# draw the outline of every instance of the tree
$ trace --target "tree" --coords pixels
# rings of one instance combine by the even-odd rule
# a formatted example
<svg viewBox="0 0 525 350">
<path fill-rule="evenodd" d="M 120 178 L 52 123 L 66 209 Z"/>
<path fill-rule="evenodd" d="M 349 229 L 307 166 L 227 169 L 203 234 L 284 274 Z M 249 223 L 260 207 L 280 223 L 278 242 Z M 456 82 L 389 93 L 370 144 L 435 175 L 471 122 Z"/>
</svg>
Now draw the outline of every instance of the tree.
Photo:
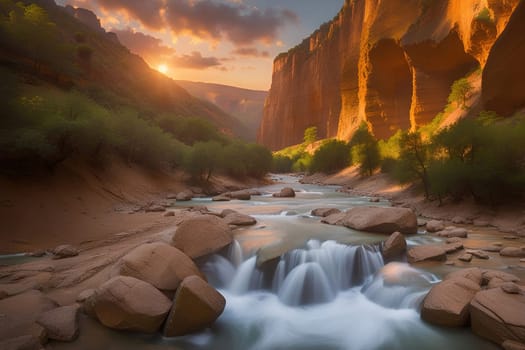
<svg viewBox="0 0 525 350">
<path fill-rule="evenodd" d="M 428 175 L 428 169 L 430 160 L 429 151 L 429 145 L 422 140 L 421 135 L 417 132 L 413 132 L 409 133 L 405 133 L 401 136 L 400 143 L 400 157 L 396 166 L 395 175 L 398 179 L 404 182 L 413 180 L 414 179 L 419 179 L 423 185 L 425 193 L 425 197 L 429 199 L 430 191 L 430 187 Z"/>
<path fill-rule="evenodd" d="M 304 139 L 304 144 L 308 145 L 314 143 L 317 139 L 318 138 L 317 134 L 318 130 L 316 126 L 313 126 L 306 129 L 305 128 L 304 134 L 303 141 Z"/>
<path fill-rule="evenodd" d="M 350 145 L 352 148 L 353 159 L 360 164 L 360 174 L 371 176 L 375 170 L 379 167 L 381 161 L 378 142 L 370 132 L 366 123 L 362 123 L 361 125 L 352 138 Z"/>
<path fill-rule="evenodd" d="M 454 82 L 452 86 L 450 94 L 448 100 L 449 103 L 457 103 L 460 108 L 466 109 L 468 108 L 467 104 L 467 100 L 471 97 L 472 86 L 470 83 L 465 77 Z"/>
<path fill-rule="evenodd" d="M 221 156 L 222 147 L 218 142 L 212 141 L 206 142 L 198 142 L 194 144 L 192 148 L 188 153 L 185 165 L 186 170 L 191 174 L 194 179 L 203 179 L 208 182 L 211 177 L 213 172 L 218 166 Z"/>
<path fill-rule="evenodd" d="M 321 146 L 314 154 L 310 167 L 310 172 L 318 172 L 333 173 L 347 167 L 351 162 L 350 146 L 343 141 L 331 140 Z"/>
</svg>

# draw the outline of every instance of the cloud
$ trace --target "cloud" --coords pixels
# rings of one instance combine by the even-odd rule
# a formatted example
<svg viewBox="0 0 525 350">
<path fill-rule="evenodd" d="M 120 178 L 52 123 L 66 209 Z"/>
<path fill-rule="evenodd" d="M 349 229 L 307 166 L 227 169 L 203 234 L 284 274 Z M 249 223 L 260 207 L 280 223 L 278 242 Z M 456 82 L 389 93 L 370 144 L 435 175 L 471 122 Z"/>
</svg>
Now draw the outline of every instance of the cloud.
<svg viewBox="0 0 525 350">
<path fill-rule="evenodd" d="M 241 47 L 236 49 L 232 52 L 232 53 L 236 55 L 245 56 L 262 57 L 266 58 L 270 56 L 270 53 L 267 51 L 260 51 L 256 48 L 252 47 Z"/>
<path fill-rule="evenodd" d="M 216 68 L 223 69 L 222 64 L 220 59 L 216 57 L 207 57 L 203 56 L 200 52 L 195 51 L 190 54 L 187 54 L 178 56 L 174 56 L 172 60 L 172 64 L 177 67 L 182 68 L 202 70 L 214 67 Z"/>
<path fill-rule="evenodd" d="M 188 0 L 96 0 L 100 7 L 104 10 L 116 10 L 125 14 L 132 19 L 137 20 L 150 29 L 160 30 L 167 27 L 176 34 L 186 34 L 203 39 L 226 39 L 237 45 L 251 44 L 255 41 L 261 41 L 269 43 L 276 40 L 279 28 L 291 23 L 296 23 L 298 19 L 297 15 L 290 10 L 269 8 L 263 11 L 257 8 L 245 5 L 242 1 Z"/>
<path fill-rule="evenodd" d="M 133 52 L 141 56 L 147 60 L 150 58 L 156 58 L 164 56 L 170 56 L 176 53 L 173 48 L 164 45 L 161 40 L 152 36 L 134 30 L 130 28 L 123 30 L 117 30 L 113 29 L 112 31 L 116 33 L 121 43 Z"/>
</svg>

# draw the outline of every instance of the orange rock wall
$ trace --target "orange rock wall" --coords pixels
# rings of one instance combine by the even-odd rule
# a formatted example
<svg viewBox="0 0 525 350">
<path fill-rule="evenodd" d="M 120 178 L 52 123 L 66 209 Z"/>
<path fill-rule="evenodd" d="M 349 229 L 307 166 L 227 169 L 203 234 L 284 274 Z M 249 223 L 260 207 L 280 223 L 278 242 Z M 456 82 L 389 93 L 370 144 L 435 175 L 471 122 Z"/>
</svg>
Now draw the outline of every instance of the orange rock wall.
<svg viewBox="0 0 525 350">
<path fill-rule="evenodd" d="M 519 0 L 347 0 L 339 14 L 296 47 L 278 56 L 274 62 L 272 86 L 265 104 L 264 116 L 258 132 L 258 141 L 275 150 L 301 142 L 305 128 L 317 125 L 319 137 L 336 137 L 347 141 L 362 122 L 366 120 L 378 138 L 387 138 L 400 129 L 409 129 L 431 121 L 446 105 L 452 83 L 477 67 L 485 65 L 492 46 L 505 27 Z M 490 14 L 489 20 L 478 16 L 485 8 Z"/>
</svg>

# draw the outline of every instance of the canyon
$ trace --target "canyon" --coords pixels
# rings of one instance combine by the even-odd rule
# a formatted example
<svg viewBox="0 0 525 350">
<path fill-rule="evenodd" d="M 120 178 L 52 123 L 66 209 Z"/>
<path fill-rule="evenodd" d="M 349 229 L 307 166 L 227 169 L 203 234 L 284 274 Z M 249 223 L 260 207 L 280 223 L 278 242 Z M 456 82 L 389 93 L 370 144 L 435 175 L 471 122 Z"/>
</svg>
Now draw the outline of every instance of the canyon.
<svg viewBox="0 0 525 350">
<path fill-rule="evenodd" d="M 524 80 L 517 77 L 525 76 L 521 62 L 525 59 L 523 48 L 523 17 L 525 6 L 518 0 L 450 0 L 444 1 L 422 0 L 346 0 L 339 14 L 290 51 L 280 54 L 274 61 L 272 84 L 265 106 L 263 118 L 258 133 L 258 141 L 274 150 L 302 142 L 304 129 L 316 125 L 320 139 L 334 137 L 348 141 L 362 122 L 366 122 L 377 138 L 386 139 L 399 130 L 414 130 L 430 121 L 446 107 L 452 83 L 479 69 L 483 69 L 481 108 L 489 108 L 503 115 L 508 115 L 525 106 Z M 512 63 L 505 62 L 512 55 Z"/>
</svg>

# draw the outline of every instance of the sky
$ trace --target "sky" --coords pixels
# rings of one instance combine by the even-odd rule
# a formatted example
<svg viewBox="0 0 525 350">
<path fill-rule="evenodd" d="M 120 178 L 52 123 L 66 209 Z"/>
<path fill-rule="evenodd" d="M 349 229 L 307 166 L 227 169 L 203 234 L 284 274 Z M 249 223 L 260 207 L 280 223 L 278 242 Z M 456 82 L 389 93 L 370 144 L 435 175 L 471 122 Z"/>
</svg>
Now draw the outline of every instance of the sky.
<svg viewBox="0 0 525 350">
<path fill-rule="evenodd" d="M 121 42 L 133 52 L 142 56 L 151 67 L 177 80 L 201 81 L 236 86 L 251 89 L 266 90 L 270 89 L 273 61 L 274 57 L 299 43 L 313 32 L 323 23 L 332 19 L 342 7 L 344 0 L 55 0 L 59 4 L 87 8 L 96 13 L 105 29 L 117 33 Z"/>
</svg>

